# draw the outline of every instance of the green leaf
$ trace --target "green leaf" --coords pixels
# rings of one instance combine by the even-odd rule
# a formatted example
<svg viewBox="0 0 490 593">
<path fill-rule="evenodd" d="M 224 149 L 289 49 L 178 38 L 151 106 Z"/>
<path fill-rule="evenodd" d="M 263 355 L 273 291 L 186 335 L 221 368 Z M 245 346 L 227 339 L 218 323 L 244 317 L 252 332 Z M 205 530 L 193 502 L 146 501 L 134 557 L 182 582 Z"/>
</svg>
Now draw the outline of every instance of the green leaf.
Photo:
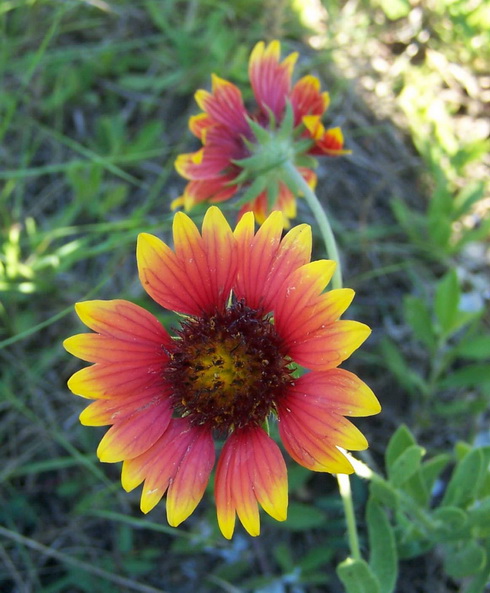
<svg viewBox="0 0 490 593">
<path fill-rule="evenodd" d="M 458 507 L 446 506 L 442 506 L 435 510 L 432 514 L 433 519 L 438 523 L 433 532 L 434 541 L 441 542 L 445 542 L 456 539 L 461 539 L 463 529 L 468 526 L 468 517 L 467 513 Z"/>
<path fill-rule="evenodd" d="M 456 350 L 458 355 L 462 357 L 477 360 L 481 360 L 490 359 L 490 335 L 481 335 L 477 336 L 471 336 L 467 341 L 465 340 L 458 345 Z"/>
<path fill-rule="evenodd" d="M 287 572 L 291 570 L 295 563 L 290 547 L 285 543 L 280 543 L 274 547 L 272 551 L 274 558 L 281 568 L 283 572 Z"/>
<path fill-rule="evenodd" d="M 482 500 L 477 501 L 473 507 L 468 512 L 469 523 L 480 537 L 490 537 L 490 495 Z"/>
<path fill-rule="evenodd" d="M 281 527 L 294 531 L 302 531 L 311 529 L 317 527 L 321 527 L 326 525 L 327 521 L 326 514 L 317 508 L 307 504 L 296 502 L 289 503 L 288 513 L 288 517 L 286 521 L 279 524 Z"/>
<path fill-rule="evenodd" d="M 467 213 L 473 205 L 484 197 L 485 191 L 485 184 L 480 180 L 467 183 L 458 193 L 455 197 L 453 203 L 453 216 L 455 220 Z"/>
<path fill-rule="evenodd" d="M 477 498 L 479 487 L 484 478 L 488 463 L 483 448 L 477 448 L 470 451 L 457 465 L 454 471 L 442 501 L 442 505 L 458 506 L 463 509 L 470 504 Z"/>
<path fill-rule="evenodd" d="M 396 459 L 409 447 L 416 444 L 415 438 L 406 425 L 402 424 L 395 432 L 390 439 L 389 443 L 388 443 L 385 455 L 385 462 L 387 471 L 389 471 Z"/>
<path fill-rule="evenodd" d="M 407 295 L 404 300 L 404 311 L 405 319 L 411 327 L 415 337 L 429 348 L 429 350 L 434 351 L 436 344 L 436 337 L 433 328 L 433 324 L 429 309 L 425 302 L 421 299 L 411 295 Z"/>
<path fill-rule="evenodd" d="M 396 582 L 398 571 L 398 560 L 394 533 L 391 525 L 384 511 L 380 505 L 371 498 L 368 502 L 366 512 L 366 520 L 368 528 L 369 538 L 370 555 L 369 564 L 379 583 L 380 587 L 380 593 L 393 593 Z"/>
<path fill-rule="evenodd" d="M 435 302 L 435 313 L 438 319 L 443 335 L 447 336 L 451 334 L 452 330 L 457 318 L 459 304 L 461 295 L 458 278 L 455 270 L 451 269 L 436 285 Z"/>
<path fill-rule="evenodd" d="M 480 571 L 475 575 L 475 577 L 467 587 L 464 593 L 484 593 L 485 590 L 487 590 L 487 586 L 490 581 L 490 537 L 484 543 L 485 547 L 486 557 L 486 561 L 484 565 Z"/>
<path fill-rule="evenodd" d="M 378 580 L 367 563 L 363 560 L 355 560 L 348 558 L 337 566 L 337 575 L 345 587 L 347 593 L 380 593 L 380 586 Z"/>
<path fill-rule="evenodd" d="M 490 365 L 483 363 L 471 364 L 457 370 L 437 383 L 441 388 L 462 387 L 478 387 L 490 383 Z"/>
<path fill-rule="evenodd" d="M 463 578 L 473 575 L 479 571 L 485 566 L 486 558 L 486 553 L 483 547 L 473 540 L 466 540 L 450 546 L 445 546 L 446 553 L 444 557 L 444 568 L 447 574 L 454 578 Z"/>
<path fill-rule="evenodd" d="M 409 480 L 419 469 L 421 464 L 421 460 L 426 451 L 423 448 L 417 445 L 412 445 L 403 452 L 388 469 L 389 481 L 395 486 L 400 486 Z"/>
</svg>

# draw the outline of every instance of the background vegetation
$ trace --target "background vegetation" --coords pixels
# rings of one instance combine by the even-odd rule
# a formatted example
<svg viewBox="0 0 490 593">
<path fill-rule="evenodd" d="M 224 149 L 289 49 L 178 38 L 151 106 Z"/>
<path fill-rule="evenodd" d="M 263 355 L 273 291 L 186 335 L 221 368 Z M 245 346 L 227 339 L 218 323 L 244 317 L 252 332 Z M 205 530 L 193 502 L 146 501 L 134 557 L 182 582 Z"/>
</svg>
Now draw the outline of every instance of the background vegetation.
<svg viewBox="0 0 490 593">
<path fill-rule="evenodd" d="M 484 592 L 490 571 L 490 440 L 488 404 L 490 396 L 489 274 L 489 97 L 490 9 L 487 3 L 458 0 L 289 1 L 285 0 L 2 0 L 0 8 L 0 438 L 0 590 L 21 593 L 201 592 L 312 593 L 344 591 L 334 567 L 349 554 L 341 505 L 334 478 L 290 466 L 291 503 L 289 520 L 282 524 L 264 518 L 261 538 L 252 539 L 239 529 L 231 543 L 219 536 L 210 495 L 181 529 L 167 528 L 163 503 L 145 518 L 138 509 L 139 492 L 123 493 L 117 465 L 99 465 L 94 452 L 104 429 L 80 427 L 77 419 L 84 403 L 67 392 L 66 379 L 81 365 L 62 350 L 62 339 L 81 330 L 72 303 L 91 298 L 127 298 L 151 308 L 137 281 L 134 256 L 135 236 L 144 229 L 168 237 L 170 201 L 179 195 L 185 183 L 172 170 L 176 154 L 194 149 L 186 119 L 198 110 L 192 96 L 197 88 L 209 88 L 211 71 L 247 89 L 247 55 L 257 40 L 281 38 L 284 53 L 297 49 L 301 55 L 298 74 L 313 72 L 333 96 L 328 125 L 342 125 L 352 156 L 323 162 L 319 171 L 319 194 L 332 219 L 344 259 L 345 283 L 358 293 L 350 314 L 373 327 L 373 334 L 349 365 L 374 388 L 384 408 L 382 415 L 359 423 L 371 442 L 368 460 L 377 478 L 353 478 L 353 488 L 363 551 L 381 582 L 380 592 Z M 377 591 L 366 579 L 361 585 L 344 572 L 339 578 L 353 591 Z M 298 219 L 312 221 L 304 203 Z M 316 257 L 324 256 L 318 240 Z"/>
</svg>

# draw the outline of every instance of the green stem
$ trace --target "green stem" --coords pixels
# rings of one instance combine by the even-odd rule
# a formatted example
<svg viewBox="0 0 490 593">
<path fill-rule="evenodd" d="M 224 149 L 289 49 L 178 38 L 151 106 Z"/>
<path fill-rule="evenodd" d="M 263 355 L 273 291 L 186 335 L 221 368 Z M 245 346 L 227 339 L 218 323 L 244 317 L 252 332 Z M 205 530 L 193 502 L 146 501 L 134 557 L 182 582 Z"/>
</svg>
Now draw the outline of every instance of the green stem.
<svg viewBox="0 0 490 593">
<path fill-rule="evenodd" d="M 302 193 L 310 208 L 318 224 L 325 246 L 328 257 L 336 262 L 336 268 L 332 278 L 332 288 L 336 289 L 342 287 L 342 275 L 340 258 L 333 232 L 327 216 L 315 193 L 304 179 L 297 169 L 291 162 L 286 162 L 283 167 L 286 177 L 296 189 Z"/>
<path fill-rule="evenodd" d="M 342 499 L 346 521 L 349 545 L 352 558 L 355 560 L 360 560 L 361 558 L 358 535 L 351 490 L 349 476 L 346 474 L 337 474 L 337 479 L 339 487 L 339 491 Z"/>
</svg>

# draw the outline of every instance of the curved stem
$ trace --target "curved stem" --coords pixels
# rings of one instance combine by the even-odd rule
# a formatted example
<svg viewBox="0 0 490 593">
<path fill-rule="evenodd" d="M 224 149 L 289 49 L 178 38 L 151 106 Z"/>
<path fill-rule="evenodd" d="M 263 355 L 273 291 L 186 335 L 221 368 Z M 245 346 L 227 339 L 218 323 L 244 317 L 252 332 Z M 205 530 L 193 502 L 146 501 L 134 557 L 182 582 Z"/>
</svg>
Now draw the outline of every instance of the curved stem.
<svg viewBox="0 0 490 593">
<path fill-rule="evenodd" d="M 342 275 L 340 258 L 333 232 L 327 216 L 315 193 L 314 192 L 296 168 L 290 161 L 282 166 L 288 180 L 290 180 L 292 186 L 302 193 L 310 208 L 318 224 L 324 242 L 328 257 L 336 262 L 336 268 L 332 278 L 332 288 L 342 288 Z"/>
<path fill-rule="evenodd" d="M 349 544 L 352 558 L 359 561 L 361 558 L 358 535 L 351 490 L 349 476 L 346 474 L 337 474 L 337 479 L 339 487 L 339 491 L 343 502 L 345 516 L 346 520 Z"/>
</svg>

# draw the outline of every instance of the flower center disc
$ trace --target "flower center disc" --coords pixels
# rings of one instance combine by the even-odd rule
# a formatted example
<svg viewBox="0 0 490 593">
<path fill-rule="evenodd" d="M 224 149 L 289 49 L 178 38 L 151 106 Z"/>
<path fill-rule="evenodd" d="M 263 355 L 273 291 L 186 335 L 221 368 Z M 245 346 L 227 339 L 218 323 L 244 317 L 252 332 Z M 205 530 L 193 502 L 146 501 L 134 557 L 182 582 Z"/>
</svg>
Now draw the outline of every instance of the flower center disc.
<svg viewBox="0 0 490 593">
<path fill-rule="evenodd" d="M 179 414 L 187 416 L 194 425 L 205 425 L 224 432 L 250 424 L 261 425 L 269 413 L 275 409 L 275 400 L 283 394 L 292 383 L 290 359 L 281 352 L 281 340 L 268 316 L 237 302 L 223 312 L 185 321 L 168 352 L 170 361 L 163 374 L 172 388 L 172 404 Z"/>
</svg>

